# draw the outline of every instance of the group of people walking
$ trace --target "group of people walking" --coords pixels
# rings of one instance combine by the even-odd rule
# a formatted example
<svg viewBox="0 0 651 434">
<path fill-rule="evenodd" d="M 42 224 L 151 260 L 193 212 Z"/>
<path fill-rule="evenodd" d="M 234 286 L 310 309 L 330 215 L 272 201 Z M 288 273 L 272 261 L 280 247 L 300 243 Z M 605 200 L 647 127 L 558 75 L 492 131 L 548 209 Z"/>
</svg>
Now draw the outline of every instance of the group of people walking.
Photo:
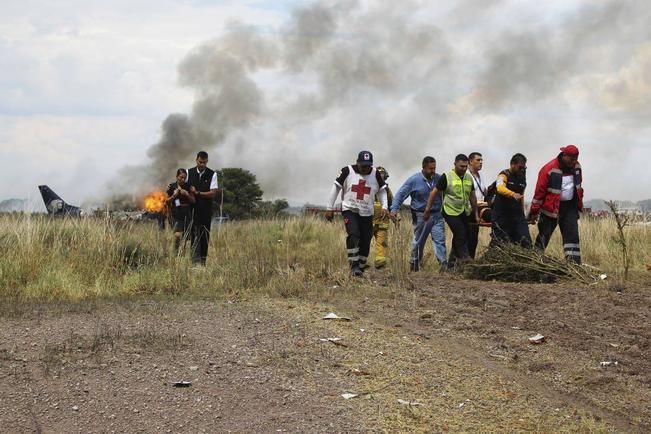
<svg viewBox="0 0 651 434">
<path fill-rule="evenodd" d="M 575 145 L 561 147 L 559 155 L 540 169 L 529 213 L 525 214 L 525 201 L 527 158 L 518 152 L 511 158 L 509 167 L 500 172 L 493 183 L 486 185 L 480 173 L 483 166 L 483 155 L 478 152 L 456 155 L 452 169 L 442 174 L 436 173 L 436 160 L 430 156 L 423 157 L 421 170 L 408 178 L 393 197 L 386 181 L 388 173 L 383 167 L 373 167 L 373 154 L 368 151 L 360 152 L 355 164 L 344 167 L 334 183 L 327 204 L 326 219 L 332 220 L 337 199 L 341 196 L 343 221 L 347 232 L 346 245 L 349 264 L 353 275 L 362 276 L 368 260 L 372 238 L 376 237 L 375 267 L 385 266 L 389 221 L 397 223 L 401 206 L 408 196 L 411 200 L 410 209 L 414 234 L 409 265 L 412 271 L 420 270 L 426 243 L 431 237 L 436 258 L 442 272 L 452 268 L 458 263 L 475 257 L 480 226 L 491 226 L 491 245 L 502 243 L 516 243 L 526 248 L 536 247 L 544 251 L 556 227 L 560 227 L 566 259 L 581 263 L 578 226 L 579 213 L 583 208 L 582 168 L 578 162 L 579 150 Z M 445 223 L 453 234 L 450 255 L 446 254 Z M 528 225 L 538 223 L 538 234 L 533 244 Z"/>
<path fill-rule="evenodd" d="M 215 171 L 207 167 L 208 155 L 205 151 L 199 151 L 196 157 L 196 166 L 189 169 L 179 168 L 176 173 L 176 182 L 169 184 L 167 191 L 167 203 L 170 208 L 175 240 L 175 251 L 179 255 L 183 243 L 188 237 L 191 241 L 192 260 L 195 265 L 205 265 L 207 258 L 213 209 L 213 199 L 218 191 L 218 184 L 217 175 Z"/>
</svg>

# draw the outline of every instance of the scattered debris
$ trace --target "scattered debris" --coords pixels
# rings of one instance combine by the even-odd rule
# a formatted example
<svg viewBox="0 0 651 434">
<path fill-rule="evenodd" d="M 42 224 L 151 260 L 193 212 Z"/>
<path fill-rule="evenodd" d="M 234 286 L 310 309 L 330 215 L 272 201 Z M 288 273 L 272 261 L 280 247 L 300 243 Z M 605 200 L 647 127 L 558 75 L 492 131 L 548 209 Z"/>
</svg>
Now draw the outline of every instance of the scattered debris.
<svg viewBox="0 0 651 434">
<path fill-rule="evenodd" d="M 617 366 L 618 364 L 618 362 L 616 361 L 604 361 L 600 362 L 600 364 L 601 367 Z"/>
<path fill-rule="evenodd" d="M 190 366 L 189 369 L 191 371 L 197 371 L 199 367 L 197 366 Z"/>
<path fill-rule="evenodd" d="M 334 285 L 333 284 L 332 289 L 336 289 L 340 287 L 338 285 Z"/>
<path fill-rule="evenodd" d="M 614 348 L 617 348 L 621 345 L 613 343 L 609 343 L 610 346 Z"/>
<path fill-rule="evenodd" d="M 607 274 L 600 274 L 599 277 L 599 279 L 604 280 L 605 280 L 609 277 L 608 276 Z"/>
<path fill-rule="evenodd" d="M 401 399 L 397 399 L 398 403 L 402 405 L 413 406 L 421 406 L 424 404 L 414 401 L 408 401 Z"/>
<path fill-rule="evenodd" d="M 192 384 L 191 382 L 187 381 L 181 381 L 173 383 L 173 387 L 182 388 L 186 388 L 191 386 Z"/>
<path fill-rule="evenodd" d="M 542 344 L 545 340 L 545 336 L 541 335 L 542 334 L 538 334 L 534 336 L 529 338 L 529 342 L 533 344 Z"/>
<path fill-rule="evenodd" d="M 79 409 L 79 407 L 77 406 L 73 406 L 72 409 L 74 411 L 78 411 Z"/>
<path fill-rule="evenodd" d="M 349 371 L 349 372 L 357 376 L 369 376 L 370 374 L 369 372 L 362 370 L 360 370 L 355 368 Z"/>
<path fill-rule="evenodd" d="M 522 328 L 518 326 L 517 326 L 510 327 L 514 330 L 522 330 Z"/>
<path fill-rule="evenodd" d="M 466 400 L 458 405 L 458 408 L 461 409 L 469 402 L 470 402 L 470 399 L 466 399 Z"/>
<path fill-rule="evenodd" d="M 364 333 L 365 331 L 366 330 L 362 328 L 361 327 L 360 332 Z"/>
<path fill-rule="evenodd" d="M 330 342 L 334 344 L 335 345 L 346 347 L 348 346 L 340 341 L 344 338 L 337 337 L 333 337 L 335 338 L 320 338 L 318 339 L 322 342 Z"/>
<path fill-rule="evenodd" d="M 341 396 L 345 399 L 347 400 L 355 398 L 359 396 L 358 394 L 348 393 L 343 393 Z"/>
<path fill-rule="evenodd" d="M 351 319 L 346 317 L 341 317 L 336 314 L 332 312 L 321 318 L 324 320 L 334 320 L 347 321 L 351 321 Z"/>
</svg>

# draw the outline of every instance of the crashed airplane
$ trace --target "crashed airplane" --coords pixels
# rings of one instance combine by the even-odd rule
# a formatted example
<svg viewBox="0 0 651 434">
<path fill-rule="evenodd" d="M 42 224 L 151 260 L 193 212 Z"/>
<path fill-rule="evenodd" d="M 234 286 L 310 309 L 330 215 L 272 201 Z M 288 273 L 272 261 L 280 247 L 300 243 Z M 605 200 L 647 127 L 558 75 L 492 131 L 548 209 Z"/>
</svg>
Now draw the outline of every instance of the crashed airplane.
<svg viewBox="0 0 651 434">
<path fill-rule="evenodd" d="M 49 215 L 53 216 L 68 217 L 82 217 L 84 214 L 81 208 L 68 204 L 46 185 L 40 185 L 38 187 Z"/>
<path fill-rule="evenodd" d="M 46 185 L 40 185 L 38 187 L 49 215 L 55 217 L 82 217 L 101 216 L 103 212 L 87 212 L 76 206 L 68 204 L 51 189 Z M 122 221 L 132 221 L 155 220 L 161 229 L 165 227 L 166 216 L 163 207 L 159 211 L 155 212 L 149 211 L 128 211 L 118 210 L 107 213 L 107 217 Z"/>
</svg>

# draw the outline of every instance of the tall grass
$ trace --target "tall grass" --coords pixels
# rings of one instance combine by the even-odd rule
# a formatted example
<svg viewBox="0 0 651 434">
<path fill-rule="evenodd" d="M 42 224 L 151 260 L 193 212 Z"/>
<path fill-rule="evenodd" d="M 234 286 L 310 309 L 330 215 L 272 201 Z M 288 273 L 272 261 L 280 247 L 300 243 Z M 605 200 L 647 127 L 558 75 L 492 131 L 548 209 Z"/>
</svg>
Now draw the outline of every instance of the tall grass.
<svg viewBox="0 0 651 434">
<path fill-rule="evenodd" d="M 231 297 L 252 292 L 288 296 L 301 296 L 349 284 L 344 245 L 345 234 L 341 223 L 329 223 L 315 217 L 232 223 L 213 227 L 208 262 L 206 268 L 193 269 L 187 257 L 177 257 L 172 254 L 172 233 L 160 232 L 155 224 L 139 223 L 123 224 L 99 219 L 53 220 L 43 216 L 6 216 L 0 218 L 0 296 L 6 299 L 41 300 L 76 300 L 137 294 L 189 294 Z M 618 274 L 619 252 L 615 245 L 616 227 L 613 221 L 607 219 L 595 221 L 582 220 L 580 228 L 584 261 L 609 273 Z M 390 237 L 389 263 L 385 275 L 400 288 L 408 279 L 408 261 L 412 232 L 406 218 L 401 227 L 392 229 Z M 627 228 L 632 275 L 648 276 L 647 266 L 651 264 L 651 228 L 647 226 L 632 226 Z M 551 240 L 549 252 L 554 255 L 563 255 L 559 233 Z M 424 267 L 435 270 L 433 256 L 429 247 Z M 481 246 L 487 245 L 489 230 L 482 229 L 480 239 Z"/>
</svg>

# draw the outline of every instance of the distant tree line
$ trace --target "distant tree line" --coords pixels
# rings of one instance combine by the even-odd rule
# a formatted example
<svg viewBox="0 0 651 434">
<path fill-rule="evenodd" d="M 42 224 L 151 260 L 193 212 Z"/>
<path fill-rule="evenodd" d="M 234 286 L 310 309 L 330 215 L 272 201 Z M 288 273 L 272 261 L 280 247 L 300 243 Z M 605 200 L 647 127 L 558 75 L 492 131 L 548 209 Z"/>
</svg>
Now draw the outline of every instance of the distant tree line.
<svg viewBox="0 0 651 434">
<path fill-rule="evenodd" d="M 223 194 L 223 215 L 227 215 L 230 219 L 237 220 L 256 218 L 268 218 L 280 216 L 283 211 L 289 207 L 287 200 L 283 199 L 277 199 L 273 201 L 262 201 L 263 191 L 257 182 L 256 176 L 247 170 L 240 168 L 224 168 L 217 171 L 221 194 L 216 194 L 213 206 L 215 215 L 219 215 Z"/>
</svg>

